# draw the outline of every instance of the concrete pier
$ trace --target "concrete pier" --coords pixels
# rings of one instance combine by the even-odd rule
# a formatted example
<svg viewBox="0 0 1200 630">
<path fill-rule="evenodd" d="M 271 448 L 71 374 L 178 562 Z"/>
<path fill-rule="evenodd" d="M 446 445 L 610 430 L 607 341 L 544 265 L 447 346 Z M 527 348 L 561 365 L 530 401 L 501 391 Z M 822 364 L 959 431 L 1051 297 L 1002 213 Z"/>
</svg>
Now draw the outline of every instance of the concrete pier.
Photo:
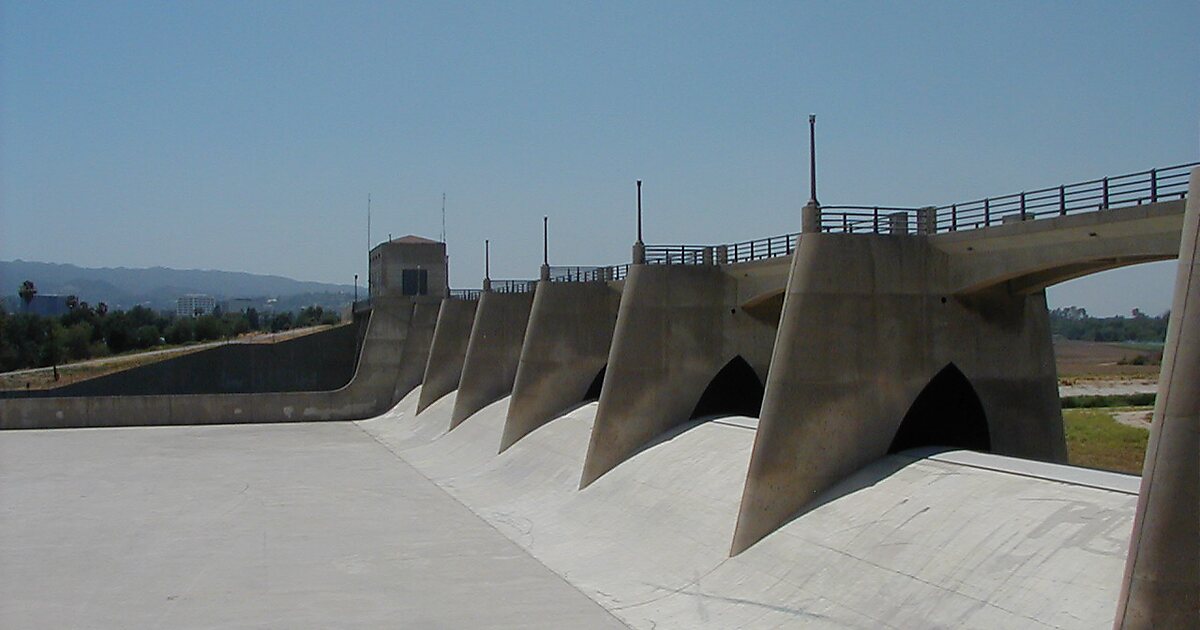
<svg viewBox="0 0 1200 630">
<path fill-rule="evenodd" d="M 737 356 L 761 383 L 765 375 L 775 334 L 774 325 L 742 311 L 738 279 L 715 266 L 633 265 L 626 280 L 596 418 L 580 485 L 585 487 L 663 433 L 689 419 L 714 378 Z"/>
<path fill-rule="evenodd" d="M 1157 397 L 1122 591 L 1114 627 L 1121 629 L 1200 628 L 1200 303 L 1200 255 L 1200 168 L 1191 172 L 1177 275 Z"/>
<path fill-rule="evenodd" d="M 782 525 L 832 485 L 887 453 L 925 445 L 950 446 L 1063 463 L 1066 456 L 1044 290 L 1014 295 L 1002 285 L 966 298 L 949 292 L 950 258 L 919 236 L 803 234 L 793 261 L 732 551 L 737 554 Z"/>
<path fill-rule="evenodd" d="M 620 303 L 620 288 L 605 282 L 540 282 L 537 287 L 500 446 L 501 451 L 566 410 L 581 403 L 606 366 Z"/>
<path fill-rule="evenodd" d="M 419 401 L 416 410 L 418 414 L 437 400 L 458 388 L 478 305 L 478 301 L 446 298 L 441 304 L 425 370 Z"/>
<path fill-rule="evenodd" d="M 429 357 L 441 303 L 435 299 L 423 298 L 414 302 L 407 333 L 400 351 L 400 364 L 393 396 L 393 403 L 398 402 L 422 382 Z"/>
<path fill-rule="evenodd" d="M 454 428 L 483 407 L 511 393 L 515 379 L 533 299 L 533 292 L 497 293 L 485 291 L 480 299 L 464 361 L 454 409 L 449 429 Z"/>
</svg>

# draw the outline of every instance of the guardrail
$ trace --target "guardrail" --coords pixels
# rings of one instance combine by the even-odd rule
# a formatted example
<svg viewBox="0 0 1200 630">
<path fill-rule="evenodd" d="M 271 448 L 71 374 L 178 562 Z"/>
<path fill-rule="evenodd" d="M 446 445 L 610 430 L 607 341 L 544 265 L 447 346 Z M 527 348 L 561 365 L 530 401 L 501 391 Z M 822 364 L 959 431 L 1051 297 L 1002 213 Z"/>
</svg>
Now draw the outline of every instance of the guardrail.
<svg viewBox="0 0 1200 630">
<path fill-rule="evenodd" d="M 755 261 L 789 255 L 794 251 L 799 233 L 781 235 L 729 244 L 713 245 L 648 245 L 645 250 L 647 264 L 726 264 Z"/>
<path fill-rule="evenodd" d="M 596 266 L 551 266 L 549 281 L 554 282 L 603 282 L 621 280 L 627 276 L 629 265 Z"/>
<path fill-rule="evenodd" d="M 538 281 L 530 280 L 499 279 L 492 279 L 490 282 L 491 292 L 498 293 L 523 293 L 535 291 L 534 290 Z"/>
<path fill-rule="evenodd" d="M 829 206 L 821 208 L 821 231 L 826 232 L 849 233 L 885 233 L 908 232 L 911 226 L 919 233 L 929 234 L 982 228 L 1014 221 L 1035 220 L 1039 218 L 1063 216 L 1186 198 L 1190 170 L 1200 165 L 1200 161 L 1178 165 L 1082 182 L 947 205 L 918 208 L 851 206 Z"/>
<path fill-rule="evenodd" d="M 451 289 L 448 296 L 453 299 L 468 300 L 477 300 L 481 297 L 482 290 L 478 289 Z"/>
</svg>

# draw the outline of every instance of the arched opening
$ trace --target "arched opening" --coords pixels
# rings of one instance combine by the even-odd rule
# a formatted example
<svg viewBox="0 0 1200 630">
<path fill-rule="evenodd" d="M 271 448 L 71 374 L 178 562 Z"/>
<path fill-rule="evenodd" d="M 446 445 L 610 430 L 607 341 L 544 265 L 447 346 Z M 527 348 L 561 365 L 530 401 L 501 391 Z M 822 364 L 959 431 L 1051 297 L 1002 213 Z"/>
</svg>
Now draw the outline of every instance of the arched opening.
<svg viewBox="0 0 1200 630">
<path fill-rule="evenodd" d="M 948 364 L 926 386 L 917 397 L 903 419 L 887 452 L 894 453 L 921 446 L 947 446 L 979 451 L 991 451 L 989 430 L 983 407 L 970 382 L 954 364 Z"/>
<path fill-rule="evenodd" d="M 583 402 L 590 402 L 599 400 L 606 371 L 607 364 L 598 371 L 583 398 Z"/>
<path fill-rule="evenodd" d="M 752 368 L 742 357 L 736 356 L 725 365 L 711 381 L 701 396 L 690 417 L 695 418 L 716 415 L 739 415 L 755 417 L 759 415 L 764 394 L 764 387 Z"/>
</svg>

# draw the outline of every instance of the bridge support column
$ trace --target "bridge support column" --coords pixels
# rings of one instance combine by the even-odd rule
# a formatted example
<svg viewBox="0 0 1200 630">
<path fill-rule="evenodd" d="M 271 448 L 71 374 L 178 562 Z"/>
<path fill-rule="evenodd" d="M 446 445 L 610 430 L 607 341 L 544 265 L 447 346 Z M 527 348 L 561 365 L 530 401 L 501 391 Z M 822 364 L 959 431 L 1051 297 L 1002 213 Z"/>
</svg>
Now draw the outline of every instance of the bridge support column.
<svg viewBox="0 0 1200 630">
<path fill-rule="evenodd" d="M 502 293 L 484 292 L 480 299 L 470 337 L 449 429 L 454 428 L 485 406 L 502 398 L 512 391 L 533 299 L 532 292 Z"/>
<path fill-rule="evenodd" d="M 646 265 L 631 267 L 622 295 L 600 400 L 581 479 L 581 487 L 586 486 L 664 432 L 688 420 L 709 383 L 733 357 L 741 355 L 761 379 L 768 363 L 774 335 L 774 322 L 765 323 L 744 314 L 738 306 L 738 282 L 716 266 Z"/>
<path fill-rule="evenodd" d="M 478 304 L 477 300 L 463 300 L 446 298 L 441 303 L 425 370 L 417 408 L 417 414 L 442 397 L 458 388 L 461 376 Z"/>
<path fill-rule="evenodd" d="M 930 390 L 921 408 L 917 442 L 955 446 L 964 434 L 975 440 L 966 446 L 1014 456 L 1062 462 L 1066 455 L 1044 291 L 1021 296 L 1002 289 L 966 300 L 946 293 L 949 259 L 922 237 L 808 234 L 801 237 L 792 266 L 732 550 L 737 554 L 785 523 L 833 484 L 890 451 L 903 420 L 923 391 Z M 975 425 L 965 426 L 973 409 L 983 412 Z M 905 448 L 918 445 L 902 439 Z"/>
<path fill-rule="evenodd" d="M 407 332 L 401 348 L 399 373 L 393 395 L 393 403 L 398 402 L 422 382 L 429 355 L 441 303 L 430 301 L 420 301 L 413 304 Z"/>
<path fill-rule="evenodd" d="M 537 286 L 500 447 L 501 451 L 571 407 L 581 402 L 606 365 L 620 301 L 620 290 L 604 282 L 564 283 L 542 282 Z"/>
<path fill-rule="evenodd" d="M 1191 172 L 1173 301 L 1150 436 L 1124 580 L 1115 623 L 1115 628 L 1200 628 L 1200 304 L 1200 255 L 1200 168 Z"/>
</svg>

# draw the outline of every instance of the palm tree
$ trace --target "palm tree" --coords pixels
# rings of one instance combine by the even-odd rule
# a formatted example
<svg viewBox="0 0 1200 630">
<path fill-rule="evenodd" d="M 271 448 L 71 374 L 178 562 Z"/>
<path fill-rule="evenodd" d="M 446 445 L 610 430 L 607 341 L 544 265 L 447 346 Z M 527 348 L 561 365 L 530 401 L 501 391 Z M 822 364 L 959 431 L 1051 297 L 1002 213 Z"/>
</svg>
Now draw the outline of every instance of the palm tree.
<svg viewBox="0 0 1200 630">
<path fill-rule="evenodd" d="M 32 281 L 27 280 L 22 283 L 18 293 L 24 303 L 26 312 L 28 312 L 30 303 L 31 303 L 33 298 L 37 293 L 36 287 Z"/>
</svg>

